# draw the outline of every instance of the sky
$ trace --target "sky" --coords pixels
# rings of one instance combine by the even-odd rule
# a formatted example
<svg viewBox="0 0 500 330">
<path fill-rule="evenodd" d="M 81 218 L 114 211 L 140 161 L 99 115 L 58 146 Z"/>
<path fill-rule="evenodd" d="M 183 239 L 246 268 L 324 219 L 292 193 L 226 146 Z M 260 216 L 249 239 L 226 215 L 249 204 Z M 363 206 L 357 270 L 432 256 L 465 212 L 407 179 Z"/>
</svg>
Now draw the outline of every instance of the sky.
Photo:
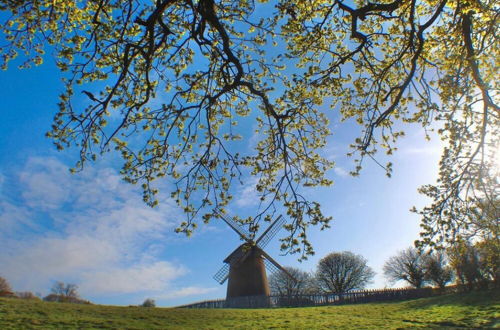
<svg viewBox="0 0 500 330">
<path fill-rule="evenodd" d="M 160 207 L 151 208 L 143 204 L 141 188 L 125 183 L 119 175 L 119 162 L 114 154 L 107 155 L 86 166 L 82 172 L 70 174 L 69 169 L 77 160 L 76 149 L 57 152 L 45 133 L 49 130 L 63 85 L 52 60 L 47 57 L 45 65 L 27 70 L 18 70 L 13 64 L 8 71 L 0 71 L 0 276 L 5 277 L 16 291 L 31 291 L 46 296 L 55 281 L 77 284 L 82 297 L 95 303 L 115 305 L 138 305 L 148 298 L 156 299 L 157 306 L 173 306 L 203 300 L 225 297 L 226 284 L 220 286 L 212 277 L 222 265 L 222 260 L 241 243 L 236 234 L 224 224 L 216 223 L 201 226 L 190 239 L 173 232 L 183 215 L 170 199 L 168 189 L 160 193 Z M 349 251 L 362 255 L 377 274 L 370 288 L 382 288 L 392 286 L 383 278 L 382 267 L 388 258 L 413 244 L 419 233 L 419 217 L 408 210 L 413 206 L 422 206 L 430 202 L 416 192 L 419 186 L 435 182 L 441 145 L 437 138 L 425 142 L 423 130 L 415 126 L 406 128 L 407 135 L 399 143 L 399 151 L 390 159 L 394 164 L 393 178 L 387 178 L 383 169 L 368 159 L 360 177 L 354 178 L 347 174 L 355 165 L 346 155 L 349 145 L 359 133 L 359 127 L 349 122 L 340 123 L 336 114 L 330 113 L 333 133 L 324 154 L 338 165 L 328 174 L 334 181 L 333 187 L 310 190 L 310 196 L 322 204 L 324 214 L 333 216 L 332 228 L 322 231 L 313 228 L 309 236 L 317 254 L 300 263 L 295 255 L 280 255 L 278 237 L 270 242 L 265 250 L 284 266 L 294 266 L 312 272 L 321 258 L 334 251 Z M 251 178 L 247 178 L 244 186 L 238 188 L 238 197 L 230 207 L 230 212 L 252 213 L 256 206 L 252 201 L 254 191 Z M 251 147 L 252 141 L 247 140 L 247 148 Z"/>
</svg>

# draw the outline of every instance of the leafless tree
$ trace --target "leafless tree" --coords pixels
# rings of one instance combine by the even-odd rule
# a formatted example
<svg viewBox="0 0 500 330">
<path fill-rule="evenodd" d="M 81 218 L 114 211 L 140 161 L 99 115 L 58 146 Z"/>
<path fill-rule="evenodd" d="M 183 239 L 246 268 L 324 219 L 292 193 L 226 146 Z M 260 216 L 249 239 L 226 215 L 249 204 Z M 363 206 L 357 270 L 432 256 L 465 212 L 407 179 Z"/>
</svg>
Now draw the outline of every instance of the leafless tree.
<svg viewBox="0 0 500 330">
<path fill-rule="evenodd" d="M 51 290 L 52 293 L 64 296 L 71 297 L 76 297 L 78 296 L 77 289 L 77 285 L 73 284 L 66 284 L 62 282 L 58 281 L 53 286 Z"/>
<path fill-rule="evenodd" d="M 337 253 L 331 253 L 322 259 L 320 261 L 317 268 L 316 277 L 318 285 L 322 291 L 329 292 L 342 293 L 357 289 L 362 289 L 371 281 L 375 274 L 373 270 L 367 265 L 367 260 L 363 257 L 347 251 Z"/>
<path fill-rule="evenodd" d="M 78 291 L 77 293 L 78 286 L 75 284 L 69 284 L 71 283 L 66 284 L 63 282 L 57 281 L 53 286 L 51 289 L 51 294 L 60 297 L 63 302 L 64 299 L 64 301 L 73 299 L 77 299 L 79 298 Z"/>
<path fill-rule="evenodd" d="M 0 277 L 0 293 L 5 292 L 11 292 L 12 290 L 11 286 L 10 285 L 6 279 L 2 277 Z"/>
<path fill-rule="evenodd" d="M 18 298 L 25 299 L 39 299 L 41 298 L 32 292 L 28 291 L 24 291 L 22 292 L 16 292 L 15 294 Z"/>
<path fill-rule="evenodd" d="M 416 249 L 412 247 L 401 251 L 397 255 L 390 258 L 385 264 L 383 269 L 384 271 L 384 275 L 393 283 L 401 280 L 405 281 L 416 288 L 422 287 L 425 282 L 424 256 Z"/>
<path fill-rule="evenodd" d="M 445 253 L 441 251 L 434 251 L 434 252 L 426 254 L 424 260 L 425 276 L 425 280 L 432 283 L 440 288 L 445 288 L 446 284 L 452 281 L 454 276 L 452 268 L 448 265 L 447 258 Z"/>
<path fill-rule="evenodd" d="M 276 295 L 290 297 L 307 294 L 314 293 L 315 289 L 314 284 L 314 277 L 309 273 L 294 267 L 285 267 L 289 274 L 293 276 L 295 279 L 290 278 L 287 274 L 283 272 L 279 272 L 272 274 L 269 278 L 269 283 L 272 295 Z"/>
</svg>

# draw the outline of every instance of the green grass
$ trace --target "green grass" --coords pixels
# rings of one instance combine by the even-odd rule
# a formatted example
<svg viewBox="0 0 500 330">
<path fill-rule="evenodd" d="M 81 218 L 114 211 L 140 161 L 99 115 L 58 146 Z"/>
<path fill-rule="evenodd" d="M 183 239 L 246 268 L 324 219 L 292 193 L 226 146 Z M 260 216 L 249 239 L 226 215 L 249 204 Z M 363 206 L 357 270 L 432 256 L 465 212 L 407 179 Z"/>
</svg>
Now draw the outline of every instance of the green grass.
<svg viewBox="0 0 500 330">
<path fill-rule="evenodd" d="M 431 328 L 500 328 L 500 290 L 486 291 L 451 295 L 400 302 L 302 308 L 256 309 L 249 310 L 225 309 L 183 309 L 161 308 L 120 307 L 96 305 L 80 305 L 5 298 L 0 298 L 0 329 L 28 329 L 32 328 L 51 329 L 77 328 L 82 329 L 104 328 L 123 329 L 217 329 L 221 328 L 242 329 L 323 329 L 328 328 L 387 329 L 414 328 L 418 327 Z"/>
</svg>

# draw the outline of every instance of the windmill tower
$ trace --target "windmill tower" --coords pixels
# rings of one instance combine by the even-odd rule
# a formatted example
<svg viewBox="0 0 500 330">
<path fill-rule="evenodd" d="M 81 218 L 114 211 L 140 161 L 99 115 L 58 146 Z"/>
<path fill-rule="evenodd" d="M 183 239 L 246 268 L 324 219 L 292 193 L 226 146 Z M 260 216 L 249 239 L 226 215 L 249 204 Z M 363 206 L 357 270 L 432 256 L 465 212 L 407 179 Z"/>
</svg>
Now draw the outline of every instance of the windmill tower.
<svg viewBox="0 0 500 330">
<path fill-rule="evenodd" d="M 233 251 L 229 256 L 224 259 L 224 265 L 214 276 L 215 280 L 222 284 L 228 279 L 228 283 L 226 299 L 250 296 L 270 296 L 270 291 L 266 271 L 266 267 L 271 273 L 284 272 L 293 279 L 294 279 L 284 268 L 263 250 L 263 249 L 281 228 L 285 221 L 281 215 L 270 225 L 258 239 L 254 241 L 249 233 L 239 226 L 235 221 L 229 220 L 221 215 L 221 217 L 245 242 Z"/>
</svg>

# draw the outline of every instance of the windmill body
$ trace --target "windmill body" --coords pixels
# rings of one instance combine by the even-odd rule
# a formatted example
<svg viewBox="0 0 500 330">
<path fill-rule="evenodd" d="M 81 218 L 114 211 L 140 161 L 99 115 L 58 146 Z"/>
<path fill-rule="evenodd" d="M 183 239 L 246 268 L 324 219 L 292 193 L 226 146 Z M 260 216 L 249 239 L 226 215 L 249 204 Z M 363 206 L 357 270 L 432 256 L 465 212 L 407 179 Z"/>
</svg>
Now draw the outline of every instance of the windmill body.
<svg viewBox="0 0 500 330">
<path fill-rule="evenodd" d="M 280 216 L 276 219 L 258 239 L 254 241 L 249 233 L 244 231 L 235 221 L 228 220 L 221 215 L 221 217 L 245 242 L 232 252 L 224 261 L 225 265 L 215 274 L 214 278 L 222 285 L 228 279 L 227 296 L 228 300 L 235 298 L 253 296 L 270 296 L 270 291 L 266 272 L 266 268 L 273 273 L 282 271 L 295 280 L 285 269 L 263 250 L 263 249 L 282 226 L 285 220 Z"/>
<path fill-rule="evenodd" d="M 259 247 L 250 247 L 250 252 L 247 258 L 243 261 L 230 264 L 226 299 L 245 296 L 270 296 L 270 291 L 265 267 L 264 258 Z M 246 244 L 242 244 L 235 252 L 245 249 Z M 230 257 L 227 257 L 225 262 L 229 263 Z"/>
</svg>

